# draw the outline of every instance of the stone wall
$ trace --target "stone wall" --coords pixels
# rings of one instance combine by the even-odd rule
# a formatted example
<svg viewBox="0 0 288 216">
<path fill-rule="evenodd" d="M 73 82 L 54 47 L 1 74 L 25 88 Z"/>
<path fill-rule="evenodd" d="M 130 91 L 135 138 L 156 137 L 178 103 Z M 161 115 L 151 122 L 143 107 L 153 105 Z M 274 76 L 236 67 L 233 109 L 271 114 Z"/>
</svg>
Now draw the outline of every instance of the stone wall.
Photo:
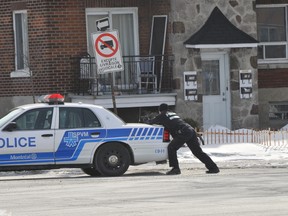
<svg viewBox="0 0 288 216">
<path fill-rule="evenodd" d="M 232 125 L 234 129 L 243 128 L 259 128 L 258 105 L 258 84 L 257 80 L 258 76 L 257 63 L 256 65 L 257 59 L 257 52 L 256 48 L 244 48 L 240 49 L 230 49 L 230 81 L 231 95 L 232 117 Z M 252 71 L 252 85 L 253 91 L 251 99 L 240 99 L 239 78 L 239 70 L 245 70 L 250 68 Z"/>
</svg>

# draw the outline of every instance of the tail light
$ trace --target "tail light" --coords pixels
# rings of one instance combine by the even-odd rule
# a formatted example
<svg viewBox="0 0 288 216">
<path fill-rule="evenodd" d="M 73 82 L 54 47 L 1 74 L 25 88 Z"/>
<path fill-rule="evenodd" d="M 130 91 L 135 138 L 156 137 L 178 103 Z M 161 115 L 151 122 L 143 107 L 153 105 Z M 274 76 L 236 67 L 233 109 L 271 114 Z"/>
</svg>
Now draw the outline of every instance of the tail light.
<svg viewBox="0 0 288 216">
<path fill-rule="evenodd" d="M 166 129 L 164 129 L 163 138 L 163 142 L 170 142 L 170 132 Z"/>
</svg>

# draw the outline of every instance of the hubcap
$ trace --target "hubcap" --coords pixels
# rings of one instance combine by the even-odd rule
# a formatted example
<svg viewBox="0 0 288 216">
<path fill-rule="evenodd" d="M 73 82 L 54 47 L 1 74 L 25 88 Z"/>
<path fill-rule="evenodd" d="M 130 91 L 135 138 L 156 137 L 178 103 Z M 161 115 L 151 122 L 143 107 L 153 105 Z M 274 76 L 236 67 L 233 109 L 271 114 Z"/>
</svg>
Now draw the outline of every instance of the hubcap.
<svg viewBox="0 0 288 216">
<path fill-rule="evenodd" d="M 109 163 L 114 166 L 117 165 L 119 160 L 117 156 L 115 155 L 111 155 L 108 159 Z"/>
</svg>

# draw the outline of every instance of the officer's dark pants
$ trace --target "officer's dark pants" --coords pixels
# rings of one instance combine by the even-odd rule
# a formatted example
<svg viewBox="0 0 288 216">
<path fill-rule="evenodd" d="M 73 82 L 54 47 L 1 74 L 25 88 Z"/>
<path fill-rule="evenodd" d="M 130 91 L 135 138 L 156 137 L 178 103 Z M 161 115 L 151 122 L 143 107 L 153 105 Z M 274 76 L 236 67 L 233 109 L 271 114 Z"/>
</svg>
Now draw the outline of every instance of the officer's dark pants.
<svg viewBox="0 0 288 216">
<path fill-rule="evenodd" d="M 217 168 L 217 166 L 207 154 L 203 152 L 198 141 L 197 135 L 196 135 L 195 131 L 191 131 L 192 135 L 192 138 L 190 133 L 185 135 L 186 134 L 184 134 L 180 136 L 175 136 L 169 145 L 168 148 L 169 166 L 172 167 L 179 168 L 179 165 L 177 157 L 177 150 L 181 147 L 186 143 L 189 148 L 195 157 L 197 157 L 201 162 L 205 164 L 205 165 L 208 170 L 215 169 Z M 185 137 L 190 137 L 186 141 Z"/>
</svg>

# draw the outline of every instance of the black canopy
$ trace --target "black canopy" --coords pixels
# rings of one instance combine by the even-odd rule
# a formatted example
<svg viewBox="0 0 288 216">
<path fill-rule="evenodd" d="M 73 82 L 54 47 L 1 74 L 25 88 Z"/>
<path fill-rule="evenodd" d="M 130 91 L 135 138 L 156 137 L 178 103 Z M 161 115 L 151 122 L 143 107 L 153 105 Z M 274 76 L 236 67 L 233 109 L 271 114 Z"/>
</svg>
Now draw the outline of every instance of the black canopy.
<svg viewBox="0 0 288 216">
<path fill-rule="evenodd" d="M 239 29 L 230 22 L 220 10 L 218 7 L 215 7 L 210 16 L 206 22 L 199 31 L 192 35 L 189 39 L 184 42 L 187 48 L 209 48 L 209 46 L 214 47 L 256 47 L 258 42 L 258 41 L 249 35 Z"/>
</svg>

